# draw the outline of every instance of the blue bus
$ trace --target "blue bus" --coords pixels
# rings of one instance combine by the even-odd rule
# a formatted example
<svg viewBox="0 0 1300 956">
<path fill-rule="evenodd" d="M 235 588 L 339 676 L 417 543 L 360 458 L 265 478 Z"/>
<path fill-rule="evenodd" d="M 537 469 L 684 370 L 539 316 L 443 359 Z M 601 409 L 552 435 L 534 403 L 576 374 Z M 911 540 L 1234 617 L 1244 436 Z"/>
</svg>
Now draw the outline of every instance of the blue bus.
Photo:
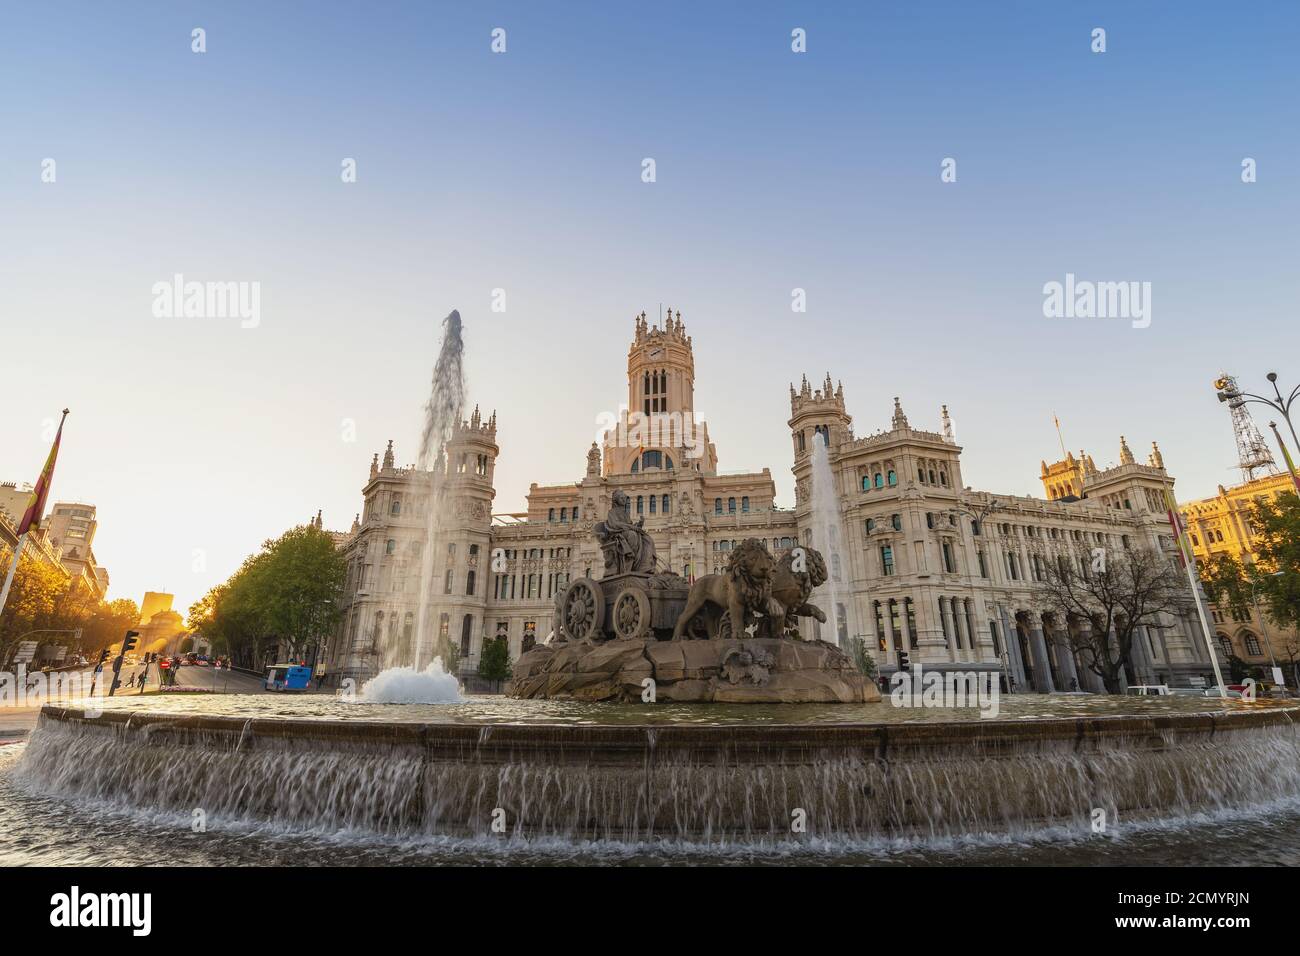
<svg viewBox="0 0 1300 956">
<path fill-rule="evenodd" d="M 312 668 L 307 666 L 291 664 L 277 664 L 270 667 L 264 683 L 265 689 L 269 691 L 304 691 L 309 689 L 312 673 Z"/>
</svg>

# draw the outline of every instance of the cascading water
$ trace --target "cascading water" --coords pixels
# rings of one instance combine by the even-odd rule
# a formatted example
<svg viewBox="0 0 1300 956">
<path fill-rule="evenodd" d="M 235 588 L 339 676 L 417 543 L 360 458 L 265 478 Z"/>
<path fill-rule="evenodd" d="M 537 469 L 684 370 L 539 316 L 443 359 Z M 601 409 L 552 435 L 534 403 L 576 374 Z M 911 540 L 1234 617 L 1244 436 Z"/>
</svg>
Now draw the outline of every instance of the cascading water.
<svg viewBox="0 0 1300 956">
<path fill-rule="evenodd" d="M 408 592 L 412 583 L 419 589 L 413 647 L 399 638 L 395 626 L 378 639 L 385 642 L 379 653 L 385 669 L 363 686 L 361 700 L 389 703 L 431 703 L 459 700 L 456 677 L 445 672 L 442 659 L 436 655 L 437 629 L 432 623 L 431 597 L 433 592 L 438 539 L 447 522 L 448 501 L 445 492 L 446 463 L 443 452 L 454 428 L 461 420 L 465 391 L 463 356 L 462 321 L 458 311 L 454 309 L 443 321 L 443 341 L 433 370 L 430 395 L 426 403 L 416 470 L 419 480 L 426 482 L 423 509 L 424 528 L 420 548 L 419 580 L 403 582 L 402 593 Z M 422 670 L 421 661 L 429 662 Z"/>
<path fill-rule="evenodd" d="M 827 613 L 831 640 L 847 652 L 847 641 L 859 636 L 851 593 L 845 584 L 849 569 L 843 558 L 839 498 L 831 470 L 825 436 L 820 431 L 814 435 L 812 457 L 811 517 L 814 547 L 822 551 L 827 564 L 828 575 L 826 583 L 815 593 L 813 600 Z"/>
<path fill-rule="evenodd" d="M 18 783 L 54 797 L 170 812 L 204 807 L 212 821 L 402 836 L 490 836 L 499 813 L 516 837 L 626 843 L 662 839 L 708 844 L 790 845 L 791 811 L 802 808 L 814 837 L 829 841 L 948 840 L 993 833 L 1026 835 L 1052 827 L 1086 835 L 1097 807 L 1112 821 L 1181 820 L 1206 812 L 1236 814 L 1300 795 L 1300 732 L 1291 710 L 1061 720 L 971 721 L 935 734 L 931 725 L 674 725 L 658 727 L 579 724 L 517 725 L 389 723 L 365 720 L 297 720 L 112 713 L 88 720 L 78 711 L 46 708 L 13 777 Z"/>
</svg>

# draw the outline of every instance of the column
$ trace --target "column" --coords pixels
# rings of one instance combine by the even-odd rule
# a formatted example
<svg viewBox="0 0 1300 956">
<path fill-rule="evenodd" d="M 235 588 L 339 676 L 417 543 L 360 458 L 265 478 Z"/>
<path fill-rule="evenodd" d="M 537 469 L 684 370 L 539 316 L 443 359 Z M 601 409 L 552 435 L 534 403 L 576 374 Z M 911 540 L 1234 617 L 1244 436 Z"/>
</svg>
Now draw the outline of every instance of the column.
<svg viewBox="0 0 1300 956">
<path fill-rule="evenodd" d="M 1061 690 L 1083 690 L 1082 682 L 1079 678 L 1075 661 L 1073 647 L 1069 637 L 1068 629 L 1057 627 L 1053 621 L 1052 633 L 1059 674 L 1063 685 Z"/>
<path fill-rule="evenodd" d="M 965 607 L 966 601 L 961 598 L 954 598 L 950 600 L 955 627 L 955 632 L 958 636 L 958 645 L 966 649 L 972 660 L 976 659 L 973 654 L 974 644 L 972 636 L 969 631 L 968 620 Z"/>
<path fill-rule="evenodd" d="M 1030 637 L 1031 651 L 1033 656 L 1034 682 L 1035 689 L 1041 693 L 1052 693 L 1055 689 L 1048 660 L 1046 643 L 1041 624 L 1041 618 L 1034 614 L 1030 619 Z"/>
<path fill-rule="evenodd" d="M 1013 678 L 1015 685 L 1015 691 L 1022 692 L 1027 688 L 1027 681 L 1021 656 L 1018 638 L 1004 606 L 1000 604 L 996 606 L 999 617 L 1000 636 L 1005 650 L 1009 677 Z"/>
<path fill-rule="evenodd" d="M 881 603 L 881 616 L 887 635 L 887 641 L 890 651 L 890 658 L 892 663 L 897 664 L 898 659 L 896 651 L 900 649 L 893 623 L 892 613 L 888 601 Z"/>
<path fill-rule="evenodd" d="M 956 656 L 959 639 L 954 625 L 950 599 L 941 595 L 938 599 L 940 612 L 943 623 L 943 630 L 946 640 L 947 649 L 951 660 L 956 660 Z"/>
</svg>

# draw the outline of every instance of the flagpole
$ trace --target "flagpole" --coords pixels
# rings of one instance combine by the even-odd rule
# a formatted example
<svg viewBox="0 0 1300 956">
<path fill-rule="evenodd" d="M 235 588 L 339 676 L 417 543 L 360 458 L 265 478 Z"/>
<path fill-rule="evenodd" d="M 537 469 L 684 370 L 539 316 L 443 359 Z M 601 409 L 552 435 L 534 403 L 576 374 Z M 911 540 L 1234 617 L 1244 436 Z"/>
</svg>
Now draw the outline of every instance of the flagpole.
<svg viewBox="0 0 1300 956">
<path fill-rule="evenodd" d="M 1200 586 L 1195 571 L 1195 553 L 1190 544 L 1176 502 L 1170 489 L 1166 486 L 1164 493 L 1167 506 L 1167 515 L 1176 540 L 1180 560 L 1186 571 L 1202 630 L 1203 636 L 1221 698 L 1227 698 L 1226 688 L 1211 637 L 1207 618 L 1200 597 Z"/>
<path fill-rule="evenodd" d="M 1294 484 L 1296 488 L 1297 494 L 1300 494 L 1300 476 L 1297 475 L 1296 467 L 1282 438 L 1277 425 L 1275 421 L 1269 423 L 1270 427 L 1273 432 L 1291 476 Z"/>
<path fill-rule="evenodd" d="M 3 611 L 31 526 L 39 526 L 48 494 L 61 437 L 62 428 L 70 409 L 65 408 L 48 457 L 17 528 L 18 539 L 12 562 L 8 570 L 3 588 L 0 592 L 0 615 Z"/>
<path fill-rule="evenodd" d="M 0 614 L 2 614 L 7 600 L 19 561 L 27 540 L 28 535 L 25 533 L 18 537 L 16 548 L 2 588 L 0 592 Z"/>
</svg>

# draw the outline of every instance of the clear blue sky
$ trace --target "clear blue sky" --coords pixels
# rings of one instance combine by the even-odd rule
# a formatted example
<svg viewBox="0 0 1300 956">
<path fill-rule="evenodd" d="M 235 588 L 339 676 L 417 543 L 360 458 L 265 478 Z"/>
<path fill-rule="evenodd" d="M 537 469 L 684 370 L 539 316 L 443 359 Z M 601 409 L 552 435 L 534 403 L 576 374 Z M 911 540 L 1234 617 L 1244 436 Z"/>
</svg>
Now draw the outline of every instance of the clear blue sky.
<svg viewBox="0 0 1300 956">
<path fill-rule="evenodd" d="M 697 397 L 726 470 L 771 466 L 782 503 L 791 504 L 787 382 L 831 373 L 842 381 L 860 435 L 886 424 L 896 394 L 916 425 L 936 427 L 941 402 L 953 412 L 969 485 L 1038 494 L 1038 460 L 1060 456 L 1050 415 L 1059 414 L 1068 446 L 1114 462 L 1122 432 L 1140 457 L 1158 439 L 1184 499 L 1235 479 L 1232 431 L 1209 383 L 1222 368 L 1259 387 L 1268 368 L 1300 381 L 1295 310 L 1300 8 L 1291 3 L 418 4 L 190 3 L 11 5 L 0 15 L 0 281 L 5 412 L 0 418 L 0 479 L 33 481 L 47 449 L 42 423 L 72 407 L 53 495 L 100 506 L 99 552 L 119 597 L 170 588 L 183 608 L 267 538 L 323 507 L 328 527 L 349 526 L 372 453 L 393 437 L 401 461 L 411 461 L 441 318 L 454 307 L 465 317 L 471 395 L 500 420 L 497 511 L 520 510 L 528 484 L 580 477 L 597 416 L 625 399 L 625 355 L 635 312 L 680 308 L 696 343 Z M 1152 324 L 1042 317 L 1042 285 L 1065 277 L 1152 282 Z M 261 326 L 243 330 L 236 319 L 154 319 L 151 286 L 177 273 L 199 280 L 261 282 Z M 791 315 L 793 287 L 807 289 L 808 314 Z M 958 182 L 940 183 L 942 158 L 958 160 Z M 1242 158 L 1257 159 L 1259 182 L 1240 182 Z M 792 28 L 807 29 L 808 53 L 790 52 Z M 339 181 L 345 157 L 358 160 L 358 183 Z M 1090 31 L 1107 29 L 1107 53 L 1090 52 Z M 507 30 L 507 53 L 490 52 L 492 28 Z M 207 53 L 191 53 L 192 28 L 207 30 Z M 42 159 L 57 160 L 57 182 L 40 183 Z M 657 183 L 640 181 L 642 158 L 656 159 Z M 507 290 L 507 313 L 488 310 L 496 287 Z"/>
</svg>

